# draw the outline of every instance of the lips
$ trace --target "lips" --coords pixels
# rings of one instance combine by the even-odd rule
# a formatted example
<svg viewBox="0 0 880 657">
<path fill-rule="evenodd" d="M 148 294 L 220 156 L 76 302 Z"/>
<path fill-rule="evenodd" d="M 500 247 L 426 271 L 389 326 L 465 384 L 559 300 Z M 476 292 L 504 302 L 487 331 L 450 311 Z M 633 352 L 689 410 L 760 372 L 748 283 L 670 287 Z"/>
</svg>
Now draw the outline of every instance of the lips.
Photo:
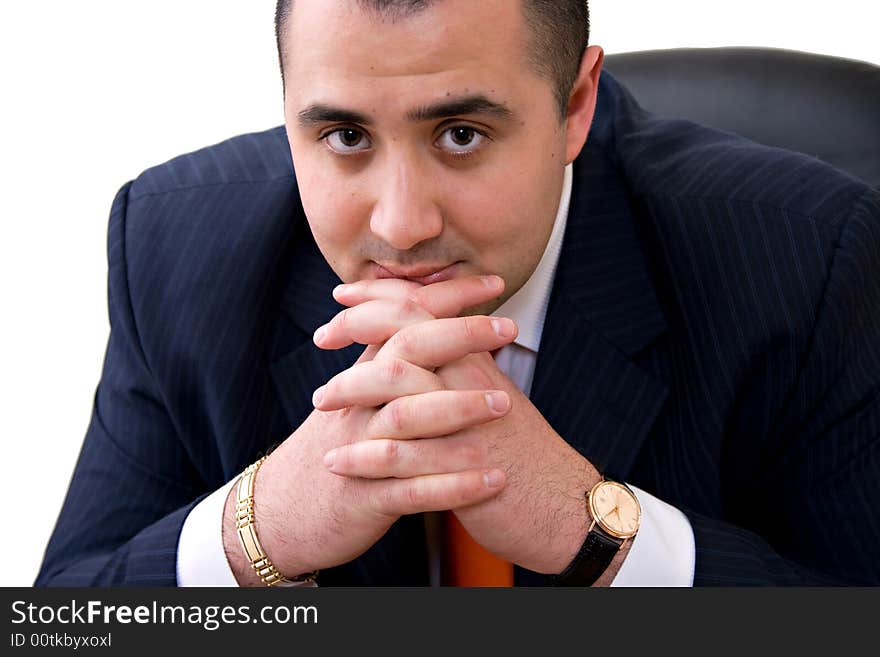
<svg viewBox="0 0 880 657">
<path fill-rule="evenodd" d="M 426 266 L 410 268 L 400 268 L 390 269 L 376 263 L 372 263 L 374 270 L 375 278 L 396 278 L 410 280 L 425 285 L 447 280 L 454 278 L 459 268 L 460 263 L 456 262 L 446 266 L 442 265 Z"/>
</svg>

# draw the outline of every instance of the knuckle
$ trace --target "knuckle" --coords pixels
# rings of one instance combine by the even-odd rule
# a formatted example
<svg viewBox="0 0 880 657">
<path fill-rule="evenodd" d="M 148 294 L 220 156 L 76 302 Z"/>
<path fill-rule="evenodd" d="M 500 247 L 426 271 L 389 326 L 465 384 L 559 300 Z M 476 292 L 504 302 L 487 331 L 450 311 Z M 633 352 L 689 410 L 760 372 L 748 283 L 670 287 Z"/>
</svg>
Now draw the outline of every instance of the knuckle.
<svg viewBox="0 0 880 657">
<path fill-rule="evenodd" d="M 418 312 L 419 304 L 413 299 L 412 294 L 398 304 L 397 320 L 404 320 L 410 318 Z"/>
<path fill-rule="evenodd" d="M 383 465 L 393 465 L 397 460 L 399 452 L 397 440 L 381 440 L 380 455 L 380 460 Z"/>
<path fill-rule="evenodd" d="M 475 324 L 475 318 L 471 316 L 467 316 L 463 318 L 463 329 L 466 336 L 470 338 L 474 337 L 477 334 L 478 328 Z"/>
<path fill-rule="evenodd" d="M 403 361 L 397 358 L 393 358 L 383 362 L 381 372 L 381 376 L 384 383 L 392 384 L 397 382 L 404 376 L 406 369 Z"/>
<path fill-rule="evenodd" d="M 404 426 L 404 415 L 403 402 L 396 400 L 386 406 L 385 412 L 388 417 L 387 422 L 392 432 L 396 435 L 402 431 Z"/>
<path fill-rule="evenodd" d="M 414 308 L 418 307 L 421 308 L 424 302 L 423 295 L 421 291 L 424 288 L 420 288 L 417 290 L 415 290 L 409 293 L 406 299 L 406 303 L 407 302 Z"/>
<path fill-rule="evenodd" d="M 421 508 L 424 498 L 424 494 L 422 486 L 418 485 L 415 480 L 411 480 L 405 489 L 405 495 L 404 495 L 407 506 L 410 509 L 416 509 Z"/>
<path fill-rule="evenodd" d="M 393 352 L 403 354 L 408 354 L 412 348 L 413 344 L 413 340 L 410 332 L 405 329 L 397 331 L 389 340 Z"/>
</svg>

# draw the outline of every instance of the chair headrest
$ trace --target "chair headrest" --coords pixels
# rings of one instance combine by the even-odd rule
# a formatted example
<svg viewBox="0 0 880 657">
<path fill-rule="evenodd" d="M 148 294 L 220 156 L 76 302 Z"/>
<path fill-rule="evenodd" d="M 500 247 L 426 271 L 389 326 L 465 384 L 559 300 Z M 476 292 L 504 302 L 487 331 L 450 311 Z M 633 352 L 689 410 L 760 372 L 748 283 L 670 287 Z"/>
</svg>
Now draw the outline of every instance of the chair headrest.
<svg viewBox="0 0 880 657">
<path fill-rule="evenodd" d="M 712 127 L 733 132 L 762 144 L 798 151 L 819 158 L 880 188 L 880 67 L 861 61 L 795 51 L 767 48 L 726 47 L 722 48 L 692 48 L 635 52 L 606 55 L 604 66 L 632 93 L 642 107 L 656 113 L 685 118 Z"/>
</svg>

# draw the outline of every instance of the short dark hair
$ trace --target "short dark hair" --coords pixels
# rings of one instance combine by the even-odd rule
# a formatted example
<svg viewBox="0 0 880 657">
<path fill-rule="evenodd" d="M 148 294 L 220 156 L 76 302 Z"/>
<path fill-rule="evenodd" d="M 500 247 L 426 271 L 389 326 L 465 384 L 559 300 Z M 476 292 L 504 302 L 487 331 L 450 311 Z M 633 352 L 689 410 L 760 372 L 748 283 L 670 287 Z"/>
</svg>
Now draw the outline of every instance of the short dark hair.
<svg viewBox="0 0 880 657">
<path fill-rule="evenodd" d="M 554 83 L 556 97 L 560 118 L 564 120 L 571 91 L 578 74 L 581 59 L 588 45 L 590 28 L 588 0 L 522 0 L 525 20 L 533 35 L 528 45 L 527 60 L 538 74 Z M 396 20 L 418 12 L 432 4 L 436 0 L 356 0 L 361 7 L 374 11 L 392 20 Z M 275 19 L 275 30 L 282 76 L 284 82 L 283 40 L 293 0 L 277 0 Z"/>
</svg>

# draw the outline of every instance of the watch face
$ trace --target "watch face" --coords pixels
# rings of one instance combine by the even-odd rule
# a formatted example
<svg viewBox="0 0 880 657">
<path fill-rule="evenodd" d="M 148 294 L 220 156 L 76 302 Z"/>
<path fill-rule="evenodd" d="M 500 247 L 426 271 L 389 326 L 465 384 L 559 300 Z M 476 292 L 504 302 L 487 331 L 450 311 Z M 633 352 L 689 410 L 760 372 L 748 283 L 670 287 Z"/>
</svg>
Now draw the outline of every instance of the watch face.
<svg viewBox="0 0 880 657">
<path fill-rule="evenodd" d="M 603 481 L 595 488 L 590 496 L 590 512 L 593 518 L 606 532 L 618 538 L 629 538 L 634 536 L 639 527 L 640 515 L 640 508 L 636 499 L 630 491 L 619 483 L 610 481 Z"/>
</svg>

